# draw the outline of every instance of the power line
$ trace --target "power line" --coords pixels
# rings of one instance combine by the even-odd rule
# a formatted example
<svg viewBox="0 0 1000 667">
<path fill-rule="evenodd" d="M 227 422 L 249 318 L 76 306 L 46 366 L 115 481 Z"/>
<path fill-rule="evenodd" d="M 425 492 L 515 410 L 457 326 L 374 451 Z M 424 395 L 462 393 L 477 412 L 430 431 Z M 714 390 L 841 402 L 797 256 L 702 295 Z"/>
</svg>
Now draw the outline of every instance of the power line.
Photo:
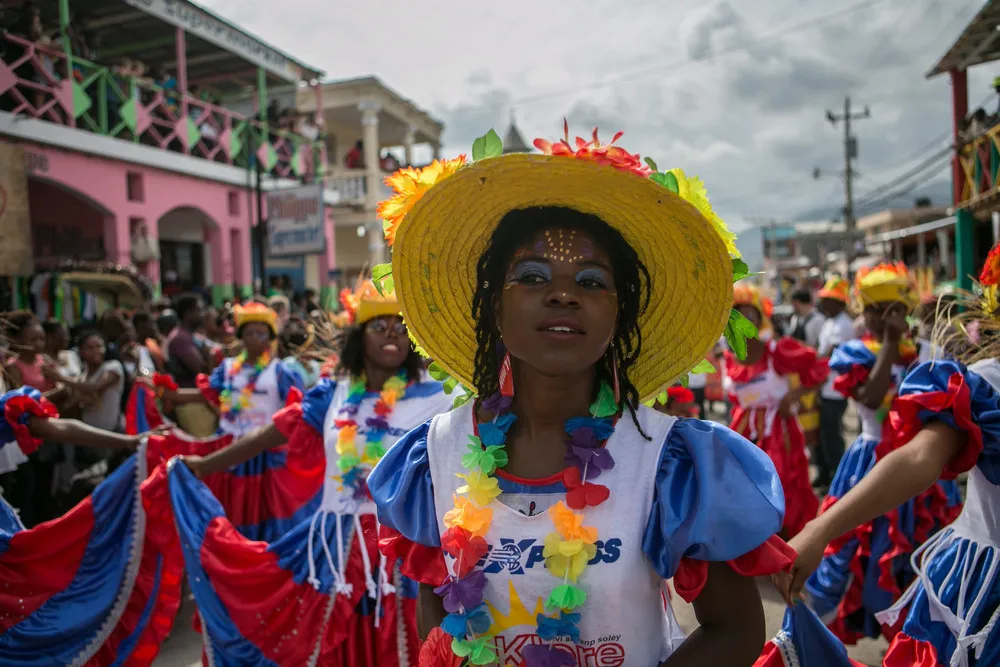
<svg viewBox="0 0 1000 667">
<path fill-rule="evenodd" d="M 673 72 L 686 66 L 743 51 L 770 43 L 790 34 L 822 25 L 880 4 L 887 0 L 863 0 L 845 8 L 774 31 L 752 41 L 670 63 L 648 67 L 605 80 L 512 101 L 511 105 L 522 106 L 587 91 L 600 89 L 626 83 L 668 70 Z"/>
<path fill-rule="evenodd" d="M 942 163 L 947 162 L 953 147 L 947 146 L 936 153 L 927 158 L 917 165 L 906 172 L 868 192 L 860 198 L 859 204 L 866 205 L 871 201 L 879 199 L 886 192 L 898 186 L 902 183 L 910 179 L 931 168 L 936 168 L 938 163 Z"/>
</svg>

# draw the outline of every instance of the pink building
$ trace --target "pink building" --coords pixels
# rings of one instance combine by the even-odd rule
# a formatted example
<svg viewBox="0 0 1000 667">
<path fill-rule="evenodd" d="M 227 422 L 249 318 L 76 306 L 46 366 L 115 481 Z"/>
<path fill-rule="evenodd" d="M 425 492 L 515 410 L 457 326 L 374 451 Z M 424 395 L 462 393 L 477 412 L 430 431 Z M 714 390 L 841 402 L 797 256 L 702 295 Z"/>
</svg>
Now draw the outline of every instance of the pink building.
<svg viewBox="0 0 1000 667">
<path fill-rule="evenodd" d="M 320 73 L 187 0 L 41 0 L 37 19 L 18 1 L 0 0 L 14 28 L 0 39 L 0 142 L 17 144 L 24 150 L 28 208 L 27 220 L 16 220 L 0 206 L 0 230 L 30 224 L 35 270 L 53 269 L 66 259 L 105 259 L 120 263 L 136 263 L 153 282 L 169 292 L 210 284 L 213 301 L 251 291 L 255 274 L 257 224 L 270 192 L 318 181 L 326 157 L 317 118 L 295 113 L 295 95 L 268 95 L 267 89 L 295 84 L 321 95 Z M 321 216 L 323 248 L 314 248 L 321 276 L 335 270 L 335 240 L 331 215 Z M 158 240 L 159 256 L 133 255 L 134 240 L 143 235 Z M 248 88 L 255 91 L 253 108 L 242 114 L 226 100 L 245 96 Z"/>
</svg>

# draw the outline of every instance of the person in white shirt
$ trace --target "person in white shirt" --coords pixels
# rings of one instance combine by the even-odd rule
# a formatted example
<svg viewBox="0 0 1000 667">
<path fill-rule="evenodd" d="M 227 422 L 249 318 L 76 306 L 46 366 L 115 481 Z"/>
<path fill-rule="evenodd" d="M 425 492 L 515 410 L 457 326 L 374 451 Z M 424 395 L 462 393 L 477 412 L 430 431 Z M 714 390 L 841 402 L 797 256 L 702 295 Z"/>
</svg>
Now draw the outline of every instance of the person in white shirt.
<svg viewBox="0 0 1000 667">
<path fill-rule="evenodd" d="M 806 288 L 794 292 L 791 296 L 791 302 L 795 312 L 790 322 L 788 334 L 815 349 L 818 347 L 820 331 L 825 319 L 821 313 L 817 311 L 813 304 L 811 293 Z"/>
<path fill-rule="evenodd" d="M 814 486 L 828 487 L 844 453 L 843 419 L 848 403 L 847 398 L 833 388 L 834 376 L 830 376 L 822 388 L 820 394 L 820 420 L 816 462 L 819 472 Z M 837 346 L 856 337 L 852 318 L 847 311 L 849 284 L 844 278 L 834 277 L 818 293 L 820 311 L 826 316 L 818 337 L 817 353 L 821 357 L 829 357 Z"/>
</svg>

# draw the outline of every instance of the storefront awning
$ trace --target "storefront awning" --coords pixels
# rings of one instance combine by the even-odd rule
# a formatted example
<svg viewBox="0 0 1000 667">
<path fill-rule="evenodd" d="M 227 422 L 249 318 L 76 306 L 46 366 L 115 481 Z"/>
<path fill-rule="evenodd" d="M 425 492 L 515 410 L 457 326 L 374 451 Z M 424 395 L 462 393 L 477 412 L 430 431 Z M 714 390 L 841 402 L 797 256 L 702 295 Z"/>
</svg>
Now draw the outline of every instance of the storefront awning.
<svg viewBox="0 0 1000 667">
<path fill-rule="evenodd" d="M 126 277 L 121 275 L 84 272 L 69 272 L 62 274 L 62 280 L 86 292 L 107 298 L 114 306 L 129 309 L 141 308 L 144 304 L 143 295 L 133 281 Z"/>
</svg>

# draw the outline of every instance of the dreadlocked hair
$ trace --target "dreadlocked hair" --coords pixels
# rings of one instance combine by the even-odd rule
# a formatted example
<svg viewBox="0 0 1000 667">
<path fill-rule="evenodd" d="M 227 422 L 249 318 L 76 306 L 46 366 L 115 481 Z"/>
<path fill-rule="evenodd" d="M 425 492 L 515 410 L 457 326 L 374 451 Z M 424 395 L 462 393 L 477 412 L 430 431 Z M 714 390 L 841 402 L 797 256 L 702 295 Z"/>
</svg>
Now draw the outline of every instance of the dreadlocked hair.
<svg viewBox="0 0 1000 667">
<path fill-rule="evenodd" d="M 622 400 L 637 428 L 645 437 L 636 415 L 640 400 L 638 391 L 629 378 L 628 371 L 636 362 L 641 352 L 642 340 L 639 320 L 648 307 L 650 299 L 650 276 L 647 268 L 621 234 L 597 216 L 562 206 L 544 206 L 511 210 L 501 219 L 477 264 L 476 287 L 472 303 L 477 343 L 473 381 L 478 395 L 485 398 L 499 390 L 499 372 L 502 344 L 494 307 L 499 301 L 510 263 L 516 251 L 541 231 L 556 228 L 579 231 L 591 237 L 609 256 L 618 299 L 617 321 L 611 344 L 596 370 L 599 380 L 614 384 L 612 355 L 617 355 L 618 379 Z"/>
</svg>

